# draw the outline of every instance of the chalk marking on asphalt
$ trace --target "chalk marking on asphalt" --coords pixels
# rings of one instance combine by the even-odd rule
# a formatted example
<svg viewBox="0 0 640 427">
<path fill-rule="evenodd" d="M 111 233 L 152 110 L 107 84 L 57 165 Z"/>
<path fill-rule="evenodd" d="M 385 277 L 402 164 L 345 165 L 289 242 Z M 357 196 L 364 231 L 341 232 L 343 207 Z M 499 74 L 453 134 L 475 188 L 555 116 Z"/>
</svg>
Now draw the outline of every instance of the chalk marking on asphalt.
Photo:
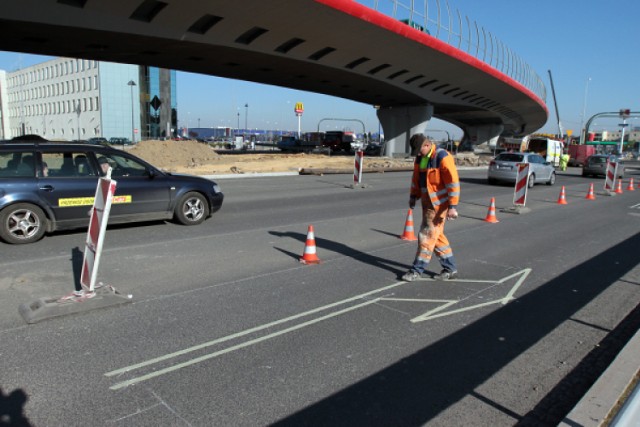
<svg viewBox="0 0 640 427">
<path fill-rule="evenodd" d="M 439 312 L 459 302 L 459 300 L 445 300 L 423 299 L 412 299 L 390 298 L 382 298 L 379 300 L 386 301 L 414 302 L 424 302 L 441 303 L 443 304 L 429 311 L 421 316 L 430 316 L 435 313 Z M 414 323 L 414 319 L 410 320 Z"/>
<path fill-rule="evenodd" d="M 198 357 L 185 362 L 181 363 L 138 377 L 122 382 L 116 384 L 110 387 L 111 390 L 116 390 L 160 376 L 219 356 L 253 345 L 317 323 L 366 306 L 378 302 L 378 298 L 367 301 L 302 323 L 264 336 L 235 345 L 219 351 Z"/>
<path fill-rule="evenodd" d="M 447 282 L 451 282 L 470 283 L 496 283 L 496 281 L 494 280 L 484 280 L 464 279 L 449 279 L 451 280 L 447 280 Z M 431 278 L 422 278 L 421 281 L 439 282 L 439 280 Z"/>
<path fill-rule="evenodd" d="M 529 267 L 497 281 L 493 287 L 497 286 L 513 278 L 520 276 L 514 285 L 506 295 L 502 298 L 470 306 L 444 312 L 441 312 L 443 309 L 466 300 L 479 293 L 471 295 L 452 304 L 448 304 L 447 307 L 439 307 L 412 319 L 411 322 L 415 323 L 460 313 L 495 304 L 500 304 L 505 305 L 510 301 L 514 299 L 514 295 L 526 278 L 532 271 Z"/>
<path fill-rule="evenodd" d="M 369 299 L 365 297 L 407 284 L 409 282 L 402 281 L 336 302 L 285 318 L 249 329 L 169 354 L 105 373 L 107 377 L 118 375 L 180 356 L 275 326 L 351 302 L 364 299 L 366 301 L 284 329 L 208 354 L 144 375 L 115 384 L 109 389 L 116 390 L 166 374 L 231 352 L 257 344 L 262 342 L 341 315 L 378 302 L 383 300 L 390 301 L 421 302 L 440 302 L 444 304 L 411 320 L 412 323 L 428 320 L 439 317 L 446 316 L 498 303 L 505 304 L 512 300 L 514 294 L 532 270 L 527 268 L 497 281 L 475 281 L 482 283 L 494 283 L 494 285 L 479 291 L 461 300 L 401 299 L 382 297 Z M 497 300 L 442 313 L 439 312 L 453 305 L 459 303 L 517 276 L 521 276 L 505 297 Z M 463 280 L 467 282 L 475 282 L 471 280 Z"/>
</svg>

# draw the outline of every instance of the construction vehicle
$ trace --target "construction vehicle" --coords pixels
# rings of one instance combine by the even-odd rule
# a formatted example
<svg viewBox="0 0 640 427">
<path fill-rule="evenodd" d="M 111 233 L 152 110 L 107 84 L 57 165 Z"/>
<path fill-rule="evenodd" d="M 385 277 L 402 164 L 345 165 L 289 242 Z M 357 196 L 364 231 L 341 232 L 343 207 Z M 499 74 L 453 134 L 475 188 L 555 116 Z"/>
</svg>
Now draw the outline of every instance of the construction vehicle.
<svg viewBox="0 0 640 427">
<path fill-rule="evenodd" d="M 596 147 L 593 145 L 570 145 L 568 148 L 568 153 L 570 157 L 569 162 L 569 166 L 584 166 L 586 160 L 590 155 L 596 154 Z"/>
<path fill-rule="evenodd" d="M 560 164 L 560 158 L 563 153 L 564 144 L 562 141 L 556 140 L 546 137 L 531 137 L 527 142 L 526 151 L 540 154 L 546 161 L 551 163 L 554 167 L 558 167 Z"/>
</svg>

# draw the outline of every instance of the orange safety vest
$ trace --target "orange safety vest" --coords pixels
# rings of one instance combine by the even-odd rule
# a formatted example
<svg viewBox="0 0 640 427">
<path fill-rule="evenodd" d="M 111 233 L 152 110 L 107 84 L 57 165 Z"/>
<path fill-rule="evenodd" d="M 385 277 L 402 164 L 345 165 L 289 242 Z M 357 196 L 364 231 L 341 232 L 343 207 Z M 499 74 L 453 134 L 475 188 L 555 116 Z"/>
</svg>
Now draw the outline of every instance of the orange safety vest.
<svg viewBox="0 0 640 427">
<path fill-rule="evenodd" d="M 419 198 L 426 193 L 435 208 L 442 207 L 447 208 L 451 206 L 455 207 L 459 204 L 460 189 L 459 177 L 453 156 L 443 149 L 436 148 L 431 157 L 425 169 L 421 169 L 420 165 L 422 158 L 420 155 L 415 158 L 410 195 Z"/>
</svg>

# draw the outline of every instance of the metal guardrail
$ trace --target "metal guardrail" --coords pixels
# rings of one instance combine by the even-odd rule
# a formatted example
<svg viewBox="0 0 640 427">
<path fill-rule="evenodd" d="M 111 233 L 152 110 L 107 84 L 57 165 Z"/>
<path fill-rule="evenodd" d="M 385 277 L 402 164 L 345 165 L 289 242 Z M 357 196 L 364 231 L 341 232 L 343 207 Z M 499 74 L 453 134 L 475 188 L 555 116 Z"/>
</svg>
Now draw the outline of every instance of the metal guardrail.
<svg viewBox="0 0 640 427">
<path fill-rule="evenodd" d="M 529 89 L 546 103 L 546 87 L 543 81 L 534 70 L 502 42 L 466 15 L 463 16 L 457 8 L 453 11 L 448 0 L 356 0 L 357 2 L 407 24 L 461 50 L 507 75 Z"/>
</svg>

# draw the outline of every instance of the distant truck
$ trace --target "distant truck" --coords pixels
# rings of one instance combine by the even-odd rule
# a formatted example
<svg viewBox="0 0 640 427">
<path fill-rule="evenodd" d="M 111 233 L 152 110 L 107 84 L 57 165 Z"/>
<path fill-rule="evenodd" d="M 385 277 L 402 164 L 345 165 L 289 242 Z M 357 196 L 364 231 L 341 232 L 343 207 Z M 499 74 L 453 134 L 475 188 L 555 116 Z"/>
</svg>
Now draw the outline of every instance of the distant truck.
<svg viewBox="0 0 640 427">
<path fill-rule="evenodd" d="M 560 158 L 563 153 L 564 142 L 544 137 L 533 137 L 528 140 L 526 151 L 539 154 L 554 166 L 558 167 L 560 163 Z"/>
<path fill-rule="evenodd" d="M 596 154 L 596 147 L 593 145 L 570 145 L 568 148 L 568 153 L 570 157 L 569 162 L 569 166 L 582 166 L 586 163 L 586 159 L 590 156 Z"/>
<path fill-rule="evenodd" d="M 355 141 L 355 136 L 353 132 L 337 131 L 327 131 L 324 135 L 322 145 L 329 148 L 334 151 L 344 151 L 349 152 L 351 149 L 351 143 Z"/>
<path fill-rule="evenodd" d="M 282 136 L 280 140 L 276 144 L 277 148 L 284 152 L 310 152 L 317 148 L 321 146 L 321 141 L 311 141 L 298 139 L 294 136 Z"/>
</svg>

